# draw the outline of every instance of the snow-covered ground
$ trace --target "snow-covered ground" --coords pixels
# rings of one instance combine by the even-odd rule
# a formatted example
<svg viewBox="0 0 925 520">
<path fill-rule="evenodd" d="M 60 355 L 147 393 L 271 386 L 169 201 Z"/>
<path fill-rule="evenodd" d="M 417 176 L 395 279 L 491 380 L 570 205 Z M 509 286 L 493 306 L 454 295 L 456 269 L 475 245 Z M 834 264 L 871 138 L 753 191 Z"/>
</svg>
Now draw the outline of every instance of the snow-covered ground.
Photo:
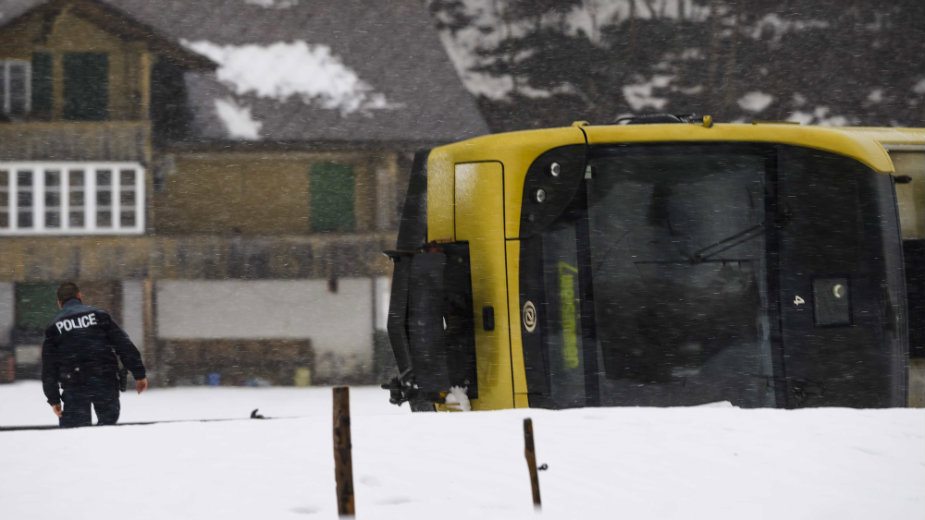
<svg viewBox="0 0 925 520">
<path fill-rule="evenodd" d="M 727 406 L 661 409 L 643 408 L 580 409 L 564 411 L 526 410 L 445 414 L 415 414 L 388 404 L 384 390 L 354 387 L 351 396 L 357 518 L 364 519 L 496 519 L 535 518 L 523 450 L 522 417 L 533 417 L 538 460 L 550 467 L 540 474 L 544 518 L 694 519 L 925 519 L 925 410 L 742 410 Z M 67 430 L 0 432 L 0 519 L 219 519 L 336 518 L 331 423 L 331 391 L 326 388 L 178 388 L 123 395 L 123 421 L 200 418 L 247 417 L 254 407 L 267 416 L 299 416 L 295 418 L 267 421 L 196 422 Z M 0 385 L 0 426 L 56 423 L 35 382 Z"/>
</svg>

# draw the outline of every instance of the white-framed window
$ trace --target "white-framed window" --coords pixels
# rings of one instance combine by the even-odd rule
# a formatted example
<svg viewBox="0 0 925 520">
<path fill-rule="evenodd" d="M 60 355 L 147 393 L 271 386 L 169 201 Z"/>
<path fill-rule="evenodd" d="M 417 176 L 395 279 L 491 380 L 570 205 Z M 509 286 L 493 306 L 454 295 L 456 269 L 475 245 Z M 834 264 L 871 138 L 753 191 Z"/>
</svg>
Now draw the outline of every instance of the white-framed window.
<svg viewBox="0 0 925 520">
<path fill-rule="evenodd" d="M 145 170 L 139 163 L 104 162 L 96 163 L 72 162 L 0 162 L 0 235 L 59 234 L 139 234 L 144 232 Z"/>
<path fill-rule="evenodd" d="M 22 116 L 31 111 L 31 62 L 24 60 L 0 60 L 0 112 L 10 116 Z"/>
</svg>

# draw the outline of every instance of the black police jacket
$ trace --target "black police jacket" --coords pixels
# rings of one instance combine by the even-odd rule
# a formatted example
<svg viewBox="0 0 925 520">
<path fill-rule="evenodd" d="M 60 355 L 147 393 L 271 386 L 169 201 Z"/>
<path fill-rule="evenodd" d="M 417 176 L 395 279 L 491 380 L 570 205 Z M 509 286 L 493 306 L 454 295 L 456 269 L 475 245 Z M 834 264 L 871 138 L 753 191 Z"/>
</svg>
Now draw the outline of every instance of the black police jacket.
<svg viewBox="0 0 925 520">
<path fill-rule="evenodd" d="M 115 384 L 118 377 L 118 359 L 131 372 L 136 380 L 145 378 L 145 368 L 138 350 L 126 334 L 105 311 L 86 305 L 75 298 L 64 303 L 63 307 L 46 330 L 42 351 L 42 373 L 43 389 L 49 404 L 60 403 L 59 383 L 65 390 L 98 381 L 111 381 Z"/>
</svg>

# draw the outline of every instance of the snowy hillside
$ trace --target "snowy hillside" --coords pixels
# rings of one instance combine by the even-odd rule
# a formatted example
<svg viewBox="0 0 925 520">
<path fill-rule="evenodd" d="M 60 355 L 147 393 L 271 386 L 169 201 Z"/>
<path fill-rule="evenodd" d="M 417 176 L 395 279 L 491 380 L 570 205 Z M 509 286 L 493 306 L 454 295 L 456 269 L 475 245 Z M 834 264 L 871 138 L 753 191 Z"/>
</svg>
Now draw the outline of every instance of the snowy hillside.
<svg viewBox="0 0 925 520">
<path fill-rule="evenodd" d="M 922 518 L 925 510 L 925 410 L 743 410 L 725 406 L 668 409 L 622 408 L 557 411 L 529 410 L 450 414 L 415 414 L 388 404 L 384 391 L 371 388 L 352 389 L 354 468 L 358 519 L 488 519 L 535 518 L 523 454 L 522 417 L 533 417 L 539 462 L 550 465 L 540 476 L 544 518 L 698 518 L 879 519 Z M 98 518 L 166 519 L 335 518 L 330 389 L 234 388 L 154 389 L 144 395 L 123 394 L 124 421 L 205 417 L 246 417 L 254 407 L 267 416 L 296 416 L 300 418 L 93 428 L 64 431 L 0 432 L 0 517 L 5 519 Z M 0 426 L 55 422 L 35 382 L 0 386 Z"/>
</svg>

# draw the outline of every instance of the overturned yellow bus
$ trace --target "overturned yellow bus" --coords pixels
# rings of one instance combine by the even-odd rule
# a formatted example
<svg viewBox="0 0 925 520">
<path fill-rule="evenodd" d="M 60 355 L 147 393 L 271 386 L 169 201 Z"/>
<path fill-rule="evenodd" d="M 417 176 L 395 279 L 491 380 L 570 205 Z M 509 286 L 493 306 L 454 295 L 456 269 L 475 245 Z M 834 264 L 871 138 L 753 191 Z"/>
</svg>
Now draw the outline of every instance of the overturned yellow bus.
<svg viewBox="0 0 925 520">
<path fill-rule="evenodd" d="M 399 373 L 388 386 L 393 404 L 407 401 L 418 411 L 453 408 L 462 400 L 472 409 L 638 405 L 665 406 L 727 401 L 741 407 L 905 406 L 907 396 L 908 312 L 893 162 L 883 144 L 925 146 L 925 130 L 840 129 L 781 124 L 712 124 L 710 117 L 655 116 L 602 127 L 579 122 L 567 127 L 485 136 L 420 152 L 416 157 L 403 210 L 396 250 L 387 252 L 394 263 L 388 330 Z"/>
</svg>

